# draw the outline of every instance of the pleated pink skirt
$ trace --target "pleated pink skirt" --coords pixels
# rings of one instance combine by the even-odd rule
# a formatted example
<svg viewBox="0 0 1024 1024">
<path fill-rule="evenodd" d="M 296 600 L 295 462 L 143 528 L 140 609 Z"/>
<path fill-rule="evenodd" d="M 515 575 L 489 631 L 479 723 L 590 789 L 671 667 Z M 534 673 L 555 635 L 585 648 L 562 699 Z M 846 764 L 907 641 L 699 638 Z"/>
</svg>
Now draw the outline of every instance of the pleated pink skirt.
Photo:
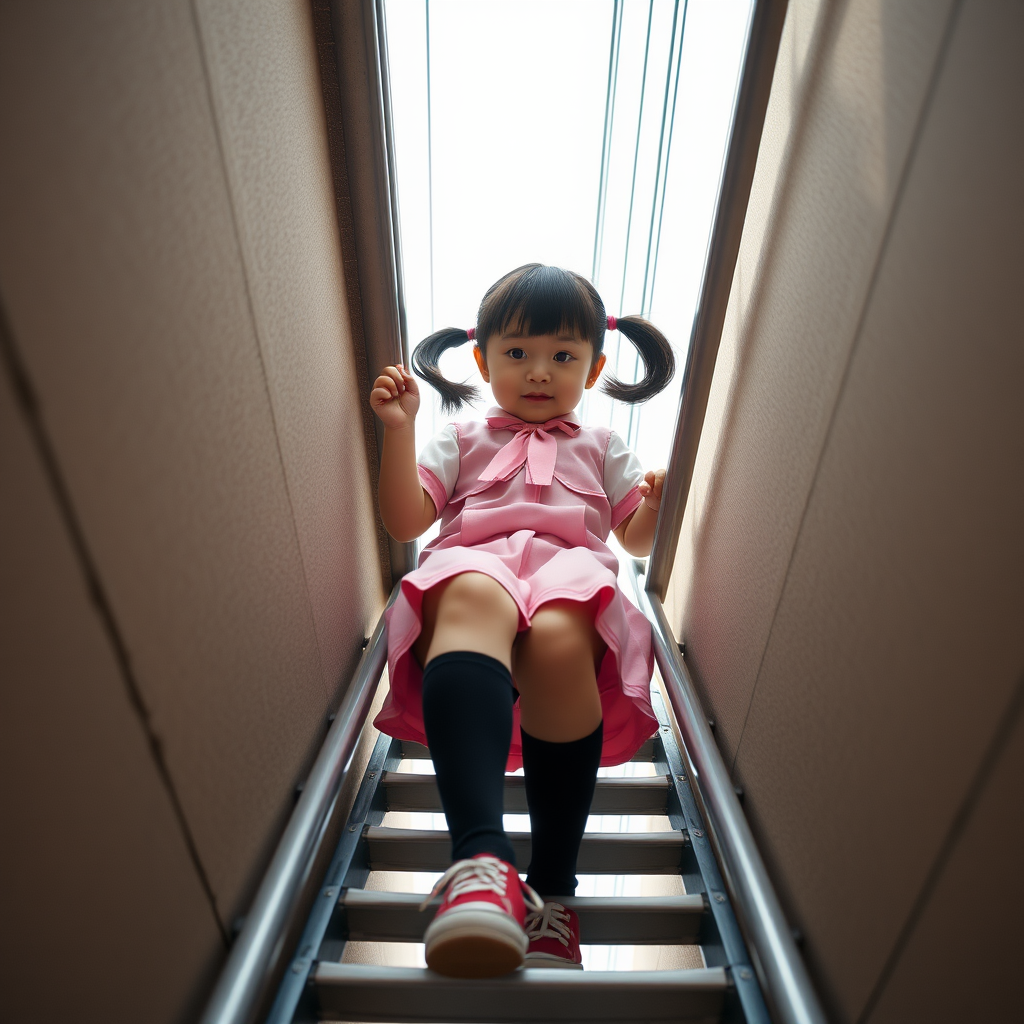
<svg viewBox="0 0 1024 1024">
<path fill-rule="evenodd" d="M 493 578 L 506 589 L 518 606 L 521 631 L 527 629 L 537 609 L 552 600 L 598 601 L 595 626 L 607 646 L 597 677 L 603 712 L 604 738 L 601 765 L 614 765 L 628 761 L 658 727 L 649 696 L 653 657 L 649 622 L 618 588 L 611 551 L 600 554 L 586 547 L 564 547 L 524 530 L 471 547 L 456 545 L 426 551 L 421 566 L 403 578 L 399 596 L 385 615 L 388 627 L 390 692 L 374 723 L 379 730 L 394 737 L 426 743 L 422 712 L 422 671 L 410 649 L 422 630 L 422 596 L 437 584 L 465 572 L 480 572 Z M 507 771 L 522 766 L 518 701 L 514 710 L 513 735 Z"/>
</svg>

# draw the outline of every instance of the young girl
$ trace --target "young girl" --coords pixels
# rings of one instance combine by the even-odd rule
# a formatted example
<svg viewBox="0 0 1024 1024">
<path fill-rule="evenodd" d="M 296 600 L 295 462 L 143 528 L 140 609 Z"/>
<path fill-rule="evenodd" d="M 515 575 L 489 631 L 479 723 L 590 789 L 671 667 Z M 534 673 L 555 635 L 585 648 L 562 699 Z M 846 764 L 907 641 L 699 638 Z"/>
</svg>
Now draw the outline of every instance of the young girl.
<svg viewBox="0 0 1024 1024">
<path fill-rule="evenodd" d="M 527 966 L 581 968 L 577 915 L 558 900 L 574 893 L 576 862 L 600 765 L 625 763 L 658 727 L 648 696 L 653 666 L 649 623 L 616 587 L 617 561 L 605 543 L 610 530 L 634 556 L 650 553 L 665 471 L 647 472 L 613 431 L 580 426 L 572 411 L 602 373 L 605 330 L 618 328 L 636 346 L 645 365 L 644 379 L 633 386 L 609 379 L 603 390 L 626 402 L 641 402 L 664 388 L 675 370 L 671 348 L 660 332 L 640 317 L 608 318 L 596 289 L 578 274 L 531 263 L 501 278 L 483 297 L 475 330 L 442 329 L 421 342 L 412 358 L 417 373 L 439 390 L 447 413 L 478 395 L 474 387 L 445 380 L 436 363 L 445 350 L 475 339 L 474 358 L 497 403 L 483 422 L 450 423 L 416 458 L 414 422 L 420 399 L 416 380 L 401 366 L 387 367 L 374 383 L 370 403 L 385 427 L 379 486 L 380 516 L 394 539 L 410 542 L 441 516 L 441 533 L 423 552 L 418 569 L 406 576 L 388 616 L 390 694 L 374 725 L 389 735 L 428 743 L 451 836 L 453 863 L 434 889 L 446 895 L 425 936 L 427 965 L 454 977 L 489 977 Z M 503 828 L 504 773 L 522 764 L 531 822 L 532 852 L 526 883 L 520 882 L 510 841 Z"/>
</svg>

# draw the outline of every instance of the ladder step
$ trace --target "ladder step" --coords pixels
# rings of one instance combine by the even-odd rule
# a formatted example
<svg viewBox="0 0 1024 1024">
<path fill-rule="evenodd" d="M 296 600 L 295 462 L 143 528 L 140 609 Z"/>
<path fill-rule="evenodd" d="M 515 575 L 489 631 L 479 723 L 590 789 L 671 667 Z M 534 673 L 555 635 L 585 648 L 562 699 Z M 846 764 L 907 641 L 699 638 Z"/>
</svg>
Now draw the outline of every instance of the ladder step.
<svg viewBox="0 0 1024 1024">
<path fill-rule="evenodd" d="M 666 814 L 670 783 L 665 776 L 641 778 L 598 778 L 591 814 Z M 438 812 L 442 809 L 434 775 L 386 772 L 381 779 L 387 793 L 387 806 L 390 811 Z M 505 798 L 504 807 L 506 813 L 527 813 L 524 777 L 505 776 Z"/>
<path fill-rule="evenodd" d="M 644 833 L 588 833 L 584 835 L 577 864 L 577 873 L 646 874 L 677 874 L 686 838 L 680 831 Z M 378 871 L 443 871 L 450 865 L 450 839 L 448 831 L 404 829 L 370 826 L 364 831 L 368 844 L 370 869 Z M 524 870 L 530 859 L 530 837 L 528 833 L 509 833 L 518 863 Z"/>
<path fill-rule="evenodd" d="M 322 1019 L 369 1022 L 444 1022 L 451 1024 L 509 1024 L 525 1021 L 625 1024 L 629 1022 L 681 1022 L 707 1024 L 719 1021 L 728 982 L 722 968 L 633 972 L 584 972 L 529 969 L 486 981 L 444 978 L 424 969 L 392 968 L 351 964 L 319 963 L 313 976 Z"/>
<path fill-rule="evenodd" d="M 669 897 L 582 897 L 563 900 L 579 914 L 582 939 L 585 944 L 678 945 L 696 944 L 705 909 L 703 898 L 697 894 Z M 349 889 L 342 892 L 339 904 L 345 910 L 348 939 L 355 941 L 402 941 L 421 942 L 424 931 L 436 911 L 437 901 L 422 912 L 418 909 L 424 897 L 413 893 L 383 892 Z"/>
<path fill-rule="evenodd" d="M 430 760 L 430 753 L 426 746 L 415 741 L 401 740 L 401 759 L 409 759 Z M 646 740 L 631 760 L 635 762 L 653 762 L 655 752 L 655 738 Z"/>
</svg>

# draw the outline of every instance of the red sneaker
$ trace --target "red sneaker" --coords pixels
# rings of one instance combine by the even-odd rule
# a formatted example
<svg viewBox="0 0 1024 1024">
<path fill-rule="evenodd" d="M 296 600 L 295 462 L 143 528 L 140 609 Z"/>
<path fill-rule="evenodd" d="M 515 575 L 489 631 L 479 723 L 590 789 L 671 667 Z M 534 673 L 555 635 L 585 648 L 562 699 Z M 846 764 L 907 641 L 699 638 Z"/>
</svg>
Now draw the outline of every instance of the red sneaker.
<svg viewBox="0 0 1024 1024">
<path fill-rule="evenodd" d="M 492 855 L 480 854 L 473 858 L 456 862 L 447 870 L 420 909 L 425 908 L 434 895 L 447 890 L 441 906 L 424 935 L 426 961 L 429 968 L 445 976 L 461 978 L 486 978 L 507 974 L 521 966 L 529 942 L 523 928 L 526 912 L 524 897 L 532 909 L 542 909 L 543 903 L 533 890 L 521 881 L 514 866 Z"/>
<path fill-rule="evenodd" d="M 530 941 L 523 966 L 562 969 L 583 970 L 580 946 L 578 916 L 573 910 L 553 901 L 544 902 L 542 910 L 529 912 L 526 922 L 526 930 Z"/>
</svg>

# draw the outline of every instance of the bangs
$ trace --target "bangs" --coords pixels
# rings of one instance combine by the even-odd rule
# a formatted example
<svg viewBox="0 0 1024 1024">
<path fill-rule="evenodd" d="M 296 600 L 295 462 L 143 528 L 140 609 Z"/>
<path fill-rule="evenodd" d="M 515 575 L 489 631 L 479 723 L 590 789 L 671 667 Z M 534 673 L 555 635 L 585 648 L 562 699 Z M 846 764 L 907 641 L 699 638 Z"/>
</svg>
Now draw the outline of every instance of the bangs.
<svg viewBox="0 0 1024 1024">
<path fill-rule="evenodd" d="M 566 335 L 591 343 L 595 362 L 601 354 L 608 324 L 604 304 L 594 286 L 582 276 L 563 269 L 532 263 L 508 273 L 489 288 L 480 305 L 474 330 L 448 327 L 435 332 L 417 346 L 412 357 L 414 371 L 438 390 L 445 413 L 454 413 L 480 396 L 471 384 L 448 381 L 439 370 L 438 360 L 445 352 L 474 339 L 483 354 L 490 337 L 513 334 L 521 336 Z M 633 385 L 614 378 L 607 378 L 601 390 L 609 396 L 630 403 L 644 402 L 664 389 L 674 374 L 675 356 L 667 339 L 653 324 L 639 316 L 617 317 L 617 330 L 633 344 L 643 365 L 643 377 Z"/>
<path fill-rule="evenodd" d="M 494 335 L 515 334 L 530 336 L 549 334 L 574 335 L 598 347 L 603 335 L 605 317 L 603 305 L 594 287 L 577 275 L 559 268 L 531 264 L 512 272 L 495 284 L 484 298 L 478 316 L 478 337 L 485 341 Z"/>
</svg>

